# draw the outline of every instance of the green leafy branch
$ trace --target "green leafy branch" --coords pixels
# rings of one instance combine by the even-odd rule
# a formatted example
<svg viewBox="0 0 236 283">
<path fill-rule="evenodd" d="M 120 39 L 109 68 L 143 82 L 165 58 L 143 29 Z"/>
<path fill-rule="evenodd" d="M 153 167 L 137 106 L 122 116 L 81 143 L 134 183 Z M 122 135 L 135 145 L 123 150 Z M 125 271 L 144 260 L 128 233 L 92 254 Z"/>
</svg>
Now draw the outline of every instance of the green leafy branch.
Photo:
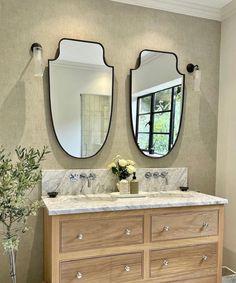
<svg viewBox="0 0 236 283">
<path fill-rule="evenodd" d="M 26 149 L 19 146 L 15 150 L 17 161 L 15 164 L 9 156 L 11 155 L 6 153 L 4 148 L 0 148 L 0 221 L 3 225 L 4 228 L 2 232 L 3 238 L 3 245 L 5 249 L 12 248 L 17 249 L 18 247 L 20 234 L 24 233 L 28 230 L 27 223 L 28 217 L 37 213 L 38 209 L 42 206 L 41 202 L 37 200 L 35 201 L 31 200 L 30 196 L 33 190 L 40 181 L 41 179 L 40 163 L 44 160 L 49 151 L 47 147 L 44 147 L 41 151 L 33 148 Z"/>
</svg>

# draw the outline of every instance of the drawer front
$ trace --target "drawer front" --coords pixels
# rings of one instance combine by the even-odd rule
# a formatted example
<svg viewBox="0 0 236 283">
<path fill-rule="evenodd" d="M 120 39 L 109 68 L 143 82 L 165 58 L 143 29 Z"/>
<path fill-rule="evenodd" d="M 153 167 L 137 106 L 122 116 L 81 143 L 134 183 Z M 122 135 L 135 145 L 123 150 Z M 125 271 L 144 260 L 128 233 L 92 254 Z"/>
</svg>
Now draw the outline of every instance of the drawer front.
<svg viewBox="0 0 236 283">
<path fill-rule="evenodd" d="M 60 265 L 60 283 L 95 283 L 126 282 L 138 280 L 142 280 L 142 262 L 143 258 L 142 253 L 136 253 L 132 254 L 120 255 L 97 258 L 85 259 L 67 262 L 62 262 Z"/>
<path fill-rule="evenodd" d="M 62 262 L 60 265 L 60 283 L 94 283 L 98 283 L 109 282 L 111 265 L 110 264 L 110 258 L 108 257 L 103 257 L 105 258 L 100 258 L 88 259 L 78 260 L 67 262 Z"/>
<path fill-rule="evenodd" d="M 172 249 L 162 250 L 155 250 L 151 251 L 150 260 L 150 274 L 152 278 L 157 277 L 161 279 L 160 282 L 172 282 L 177 281 L 182 279 L 186 279 L 198 278 L 204 276 L 214 276 L 217 272 L 217 244 L 215 243 L 213 244 L 208 244 L 189 247 L 184 247 Z"/>
<path fill-rule="evenodd" d="M 218 211 L 216 210 L 214 211 L 192 212 L 188 212 L 188 211 L 175 214 L 167 213 L 169 214 L 155 215 L 152 216 L 152 228 L 151 239 L 153 242 L 157 241 L 166 240 L 181 239 L 194 237 L 209 236 L 218 235 Z"/>
<path fill-rule="evenodd" d="M 217 282 L 217 278 L 215 277 L 204 277 L 206 278 L 190 279 L 191 280 L 177 281 L 173 283 L 215 283 Z"/>
<path fill-rule="evenodd" d="M 112 283 L 119 282 L 126 282 L 130 281 L 134 282 L 136 280 L 141 280 L 143 277 L 143 257 L 142 253 L 136 253 L 132 254 L 115 256 L 112 256 L 112 264 L 111 281 Z"/>
<path fill-rule="evenodd" d="M 143 243 L 143 216 L 134 216 L 136 217 L 118 218 L 109 219 L 87 220 L 63 221 L 60 224 L 61 233 L 60 238 L 60 248 L 61 252 L 68 252 L 100 248 L 125 245 L 138 244 Z"/>
</svg>

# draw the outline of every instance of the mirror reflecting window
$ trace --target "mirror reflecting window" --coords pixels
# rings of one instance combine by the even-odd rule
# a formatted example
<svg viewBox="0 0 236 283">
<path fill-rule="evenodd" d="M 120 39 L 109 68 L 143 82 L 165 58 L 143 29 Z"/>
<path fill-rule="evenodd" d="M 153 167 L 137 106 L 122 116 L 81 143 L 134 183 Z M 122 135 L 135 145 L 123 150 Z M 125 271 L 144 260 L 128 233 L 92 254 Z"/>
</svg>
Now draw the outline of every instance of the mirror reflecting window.
<svg viewBox="0 0 236 283">
<path fill-rule="evenodd" d="M 98 43 L 68 39 L 63 39 L 59 42 L 58 57 L 54 60 L 49 60 L 50 101 L 52 118 L 55 132 L 58 141 L 65 152 L 74 157 L 81 158 L 91 157 L 101 150 L 106 140 L 110 125 L 112 108 L 113 86 L 114 69 L 105 63 L 103 46 Z"/>
<path fill-rule="evenodd" d="M 140 53 L 139 61 L 139 68 L 131 70 L 131 106 L 132 126 L 135 140 L 138 147 L 145 155 L 158 158 L 167 155 L 173 148 L 177 140 L 181 124 L 184 96 L 184 75 L 179 72 L 177 66 L 177 56 L 173 53 L 145 50 Z"/>
</svg>

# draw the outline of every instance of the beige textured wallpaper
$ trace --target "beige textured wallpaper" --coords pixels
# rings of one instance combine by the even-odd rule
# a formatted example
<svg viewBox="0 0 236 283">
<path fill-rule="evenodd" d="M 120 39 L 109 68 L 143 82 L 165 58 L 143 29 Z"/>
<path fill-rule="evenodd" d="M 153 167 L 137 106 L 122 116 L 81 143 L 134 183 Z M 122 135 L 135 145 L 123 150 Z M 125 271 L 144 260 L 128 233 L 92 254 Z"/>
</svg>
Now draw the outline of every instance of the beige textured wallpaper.
<svg viewBox="0 0 236 283">
<path fill-rule="evenodd" d="M 187 166 L 189 170 L 189 182 L 192 189 L 199 189 L 204 192 L 214 193 L 215 181 L 216 143 L 218 88 L 219 53 L 220 39 L 220 23 L 212 21 L 116 3 L 105 0 L 0 0 L 0 93 L 0 144 L 5 145 L 10 151 L 18 144 L 29 146 L 41 147 L 46 144 L 50 146 L 52 153 L 44 164 L 44 168 L 104 168 L 114 155 L 120 154 L 126 158 L 134 159 L 139 167 L 166 167 Z M 53 131 L 50 118 L 48 94 L 48 79 L 46 71 L 43 80 L 34 78 L 32 74 L 33 67 L 29 50 L 32 43 L 37 42 L 41 43 L 44 49 L 44 58 L 46 66 L 48 58 L 54 58 L 58 42 L 63 37 L 81 39 L 101 42 L 105 46 L 107 63 L 115 66 L 115 81 L 114 108 L 111 129 L 108 140 L 102 151 L 95 157 L 84 160 L 74 159 L 66 155 L 57 144 Z M 191 92 L 192 76 L 186 75 L 186 88 L 184 118 L 182 129 L 177 145 L 169 155 L 162 159 L 151 159 L 142 155 L 136 147 L 132 138 L 129 108 L 129 69 L 134 68 L 139 52 L 146 48 L 174 52 L 178 55 L 180 72 L 185 72 L 186 63 L 192 62 L 199 65 L 202 70 L 202 93 Z M 42 216 L 32 220 L 33 229 L 22 240 L 18 257 L 18 283 L 42 283 Z M 0 250 L 0 283 L 9 283 L 7 260 Z"/>
</svg>

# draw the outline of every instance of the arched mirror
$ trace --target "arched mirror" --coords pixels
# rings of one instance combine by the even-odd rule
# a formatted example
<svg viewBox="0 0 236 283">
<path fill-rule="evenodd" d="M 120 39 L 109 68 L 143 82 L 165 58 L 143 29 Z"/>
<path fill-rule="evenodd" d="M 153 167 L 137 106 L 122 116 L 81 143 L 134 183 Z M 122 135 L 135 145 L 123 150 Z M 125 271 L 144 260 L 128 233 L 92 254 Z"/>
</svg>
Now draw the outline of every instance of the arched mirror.
<svg viewBox="0 0 236 283">
<path fill-rule="evenodd" d="M 52 119 L 56 136 L 59 143 L 65 152 L 73 157 L 82 158 L 92 157 L 101 150 L 107 138 L 111 119 L 113 91 L 114 68 L 106 64 L 104 56 L 104 49 L 102 45 L 98 43 L 79 40 L 67 39 L 62 39 L 59 43 L 57 58 L 49 61 L 50 100 Z"/>
<path fill-rule="evenodd" d="M 145 50 L 140 53 L 138 65 L 137 69 L 131 69 L 131 97 L 130 101 L 131 109 L 131 116 L 134 138 L 138 147 L 142 153 L 150 157 L 159 158 L 168 154 L 174 146 L 177 140 L 180 129 L 181 123 L 184 100 L 184 84 L 185 76 L 178 71 L 178 62 L 177 57 L 174 53 Z"/>
</svg>

